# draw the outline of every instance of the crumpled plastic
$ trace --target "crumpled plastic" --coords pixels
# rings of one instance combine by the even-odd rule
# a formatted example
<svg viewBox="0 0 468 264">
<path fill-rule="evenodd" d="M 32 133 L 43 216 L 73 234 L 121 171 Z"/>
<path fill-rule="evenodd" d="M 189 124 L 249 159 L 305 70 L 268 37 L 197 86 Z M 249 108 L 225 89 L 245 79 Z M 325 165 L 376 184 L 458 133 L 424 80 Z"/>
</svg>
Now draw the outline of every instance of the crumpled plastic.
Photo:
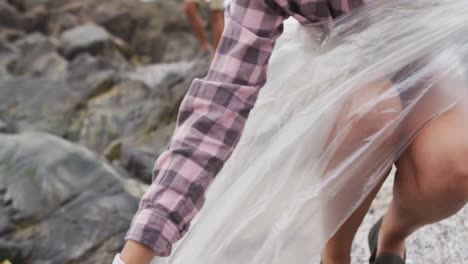
<svg viewBox="0 0 468 264">
<path fill-rule="evenodd" d="M 325 38 L 317 38 L 316 27 L 304 27 L 291 20 L 286 21 L 284 33 L 278 41 L 270 61 L 267 81 L 250 116 L 241 139 L 233 154 L 208 191 L 206 204 L 192 224 L 191 230 L 175 247 L 171 257 L 158 259 L 155 263 L 190 264 L 267 264 L 309 264 L 320 252 L 326 242 L 388 172 L 392 165 L 423 126 L 467 98 L 466 68 L 468 61 L 468 3 L 464 0 L 394 0 L 374 2 L 337 20 Z"/>
</svg>

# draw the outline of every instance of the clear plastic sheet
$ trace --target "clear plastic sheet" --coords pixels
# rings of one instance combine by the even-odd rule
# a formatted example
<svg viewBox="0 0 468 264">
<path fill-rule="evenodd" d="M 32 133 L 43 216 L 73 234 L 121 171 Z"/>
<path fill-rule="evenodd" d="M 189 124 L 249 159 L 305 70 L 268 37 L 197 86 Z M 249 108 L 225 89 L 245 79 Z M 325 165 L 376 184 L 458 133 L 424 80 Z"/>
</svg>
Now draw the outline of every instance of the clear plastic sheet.
<svg viewBox="0 0 468 264">
<path fill-rule="evenodd" d="M 284 33 L 278 41 L 270 62 L 268 79 L 251 114 L 240 142 L 233 154 L 210 188 L 205 206 L 193 223 L 190 231 L 175 248 L 171 258 L 157 260 L 156 263 L 232 264 L 282 264 L 286 263 L 305 264 L 318 255 L 325 243 L 388 171 L 397 158 L 423 126 L 458 103 L 465 101 L 468 92 L 465 77 L 468 49 L 468 6 L 466 0 L 433 1 L 429 0 L 394 0 L 390 1 L 376 1 L 335 22 L 331 30 L 320 38 L 315 26 L 305 28 L 290 20 L 286 21 Z"/>
</svg>

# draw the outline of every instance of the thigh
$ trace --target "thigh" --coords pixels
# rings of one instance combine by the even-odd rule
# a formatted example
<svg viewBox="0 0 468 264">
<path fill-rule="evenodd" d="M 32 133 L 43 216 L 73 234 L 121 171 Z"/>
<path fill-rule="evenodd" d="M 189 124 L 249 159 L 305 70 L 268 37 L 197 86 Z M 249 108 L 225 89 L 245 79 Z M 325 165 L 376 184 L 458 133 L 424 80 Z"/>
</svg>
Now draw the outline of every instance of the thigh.
<svg viewBox="0 0 468 264">
<path fill-rule="evenodd" d="M 337 225 L 337 220 L 343 219 L 343 212 L 349 212 L 351 208 L 356 207 L 356 201 L 363 202 L 363 207 L 359 207 L 351 221 L 356 221 L 351 226 L 358 224 L 381 185 L 382 180 L 386 177 L 394 161 L 393 154 L 393 147 L 398 139 L 398 128 L 390 125 L 401 113 L 402 106 L 398 94 L 392 87 L 392 83 L 387 79 L 373 81 L 358 87 L 346 99 L 340 112 L 336 117 L 336 121 L 325 146 L 325 150 L 322 159 L 328 163 L 325 164 L 324 181 L 328 182 L 332 189 L 340 191 L 330 196 L 325 204 L 324 225 L 326 229 Z"/>
<path fill-rule="evenodd" d="M 445 203 L 451 199 L 455 201 L 460 201 L 461 196 L 468 188 L 468 90 L 466 82 L 458 76 L 448 74 L 433 84 L 428 92 L 423 95 L 411 110 L 402 130 L 402 137 L 411 140 L 409 145 L 398 159 L 396 163 L 398 171 L 395 186 L 395 198 L 418 204 L 437 203 Z M 448 195 L 447 199 L 439 199 Z"/>
<path fill-rule="evenodd" d="M 362 166 L 368 168 L 371 162 L 375 162 L 375 154 L 384 152 L 388 155 L 389 150 L 396 142 L 399 138 L 399 131 L 398 127 L 388 126 L 401 114 L 402 108 L 402 104 L 397 91 L 392 88 L 392 84 L 388 78 L 371 82 L 356 89 L 347 99 L 338 115 L 332 132 L 328 140 L 326 149 L 331 155 L 330 161 L 327 165 L 328 170 L 340 165 L 345 160 L 351 158 L 357 153 L 366 150 L 366 152 L 376 152 L 361 156 L 368 156 L 369 161 L 363 162 Z"/>
<path fill-rule="evenodd" d="M 437 56 L 431 59 L 424 59 L 426 65 L 417 66 L 415 72 L 422 68 L 433 69 L 433 73 L 426 77 L 420 77 L 421 81 L 412 87 L 407 87 L 400 93 L 404 106 L 403 111 L 407 113 L 401 127 L 400 144 L 405 147 L 403 153 L 398 159 L 397 164 L 402 164 L 403 159 L 415 169 L 420 174 L 427 174 L 426 171 L 432 163 L 434 168 L 446 163 L 450 159 L 457 157 L 467 141 L 468 129 L 468 86 L 463 74 L 461 74 L 462 64 L 453 62 L 457 57 L 450 54 L 442 56 L 442 60 Z"/>
<path fill-rule="evenodd" d="M 436 196 L 442 193 L 458 193 L 457 189 L 467 185 L 468 177 L 468 113 L 465 105 L 459 104 L 428 123 L 422 128 L 409 146 L 401 156 L 396 163 L 399 175 L 396 184 L 396 188 L 404 188 L 400 191 L 410 192 L 412 190 L 424 196 L 431 195 Z"/>
</svg>

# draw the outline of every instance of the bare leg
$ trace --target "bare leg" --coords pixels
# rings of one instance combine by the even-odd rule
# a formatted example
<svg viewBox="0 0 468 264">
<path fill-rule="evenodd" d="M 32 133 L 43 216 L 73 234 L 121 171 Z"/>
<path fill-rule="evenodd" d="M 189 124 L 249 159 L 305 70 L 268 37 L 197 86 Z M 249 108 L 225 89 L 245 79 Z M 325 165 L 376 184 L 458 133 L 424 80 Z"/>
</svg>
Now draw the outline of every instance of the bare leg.
<svg viewBox="0 0 468 264">
<path fill-rule="evenodd" d="M 185 5 L 185 12 L 188 18 L 193 31 L 198 39 L 201 45 L 202 49 L 207 50 L 209 50 L 211 46 L 206 35 L 205 29 L 204 28 L 202 19 L 199 12 L 199 8 L 197 3 L 191 2 L 186 2 Z"/>
<path fill-rule="evenodd" d="M 219 42 L 221 38 L 224 26 L 224 15 L 223 10 L 213 10 L 211 11 L 212 21 L 212 30 L 213 46 L 215 50 L 216 50 L 219 44 Z"/>
<path fill-rule="evenodd" d="M 322 263 L 326 264 L 331 263 L 351 263 L 350 254 L 353 240 L 355 235 L 365 216 L 366 215 L 373 200 L 380 189 L 385 179 L 385 177 L 372 192 L 364 201 L 361 205 L 341 227 L 327 243 L 324 249 L 321 254 Z"/>
<path fill-rule="evenodd" d="M 397 163 L 398 172 L 395 183 L 393 200 L 384 218 L 381 228 L 379 239 L 378 254 L 389 253 L 403 255 L 405 248 L 405 239 L 419 228 L 425 225 L 437 222 L 454 214 L 464 206 L 468 200 L 468 167 L 467 163 L 468 143 L 468 113 L 465 108 L 466 101 L 430 123 L 422 129 L 408 149 L 401 157 Z"/>
<path fill-rule="evenodd" d="M 352 124 L 342 139 L 339 143 L 339 147 L 332 155 L 328 168 L 333 169 L 363 144 L 365 144 L 365 139 L 381 129 L 401 111 L 401 103 L 398 94 L 390 95 L 376 104 L 369 112 L 360 118 L 348 114 L 355 112 L 362 114 L 359 109 L 368 102 L 376 99 L 376 97 L 391 89 L 391 82 L 384 80 L 371 83 L 357 91 L 355 95 L 351 97 L 348 106 L 344 109 L 334 133 L 330 140 L 336 140 L 337 134 L 344 129 L 340 128 L 339 122 L 347 125 Z M 341 264 L 350 263 L 350 255 L 352 243 L 356 232 L 368 210 L 374 198 L 388 174 L 387 172 L 381 181 L 362 203 L 327 243 L 321 254 L 323 264 Z M 371 155 L 369 161 L 365 161 L 352 180 L 365 182 L 376 170 L 375 156 L 384 156 L 393 146 L 399 135 L 398 130 L 393 130 L 389 136 L 382 142 L 380 147 Z M 333 212 L 338 212 L 346 210 L 342 202 L 338 201 L 330 203 L 330 219 L 336 218 Z M 341 192 L 351 193 L 343 195 L 350 197 L 357 191 L 350 188 L 341 191 Z M 383 112 L 388 112 L 390 115 L 382 115 Z M 388 171 L 390 170 L 391 164 L 388 164 Z M 385 109 L 395 111 L 381 111 Z"/>
</svg>

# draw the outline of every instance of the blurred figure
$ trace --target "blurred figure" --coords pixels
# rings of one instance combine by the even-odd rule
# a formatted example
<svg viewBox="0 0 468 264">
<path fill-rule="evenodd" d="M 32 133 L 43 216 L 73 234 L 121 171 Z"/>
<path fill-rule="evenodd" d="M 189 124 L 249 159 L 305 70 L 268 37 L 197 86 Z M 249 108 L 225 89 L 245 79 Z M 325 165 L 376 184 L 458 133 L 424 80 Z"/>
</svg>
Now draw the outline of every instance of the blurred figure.
<svg viewBox="0 0 468 264">
<path fill-rule="evenodd" d="M 224 4 L 223 0 L 185 0 L 185 12 L 188 18 L 193 31 L 200 43 L 202 49 L 199 55 L 203 57 L 212 55 L 217 48 L 222 34 L 224 21 L 223 16 Z M 212 27 L 212 45 L 208 40 L 200 13 L 199 8 L 201 1 L 206 1 L 209 5 L 211 11 Z"/>
</svg>

